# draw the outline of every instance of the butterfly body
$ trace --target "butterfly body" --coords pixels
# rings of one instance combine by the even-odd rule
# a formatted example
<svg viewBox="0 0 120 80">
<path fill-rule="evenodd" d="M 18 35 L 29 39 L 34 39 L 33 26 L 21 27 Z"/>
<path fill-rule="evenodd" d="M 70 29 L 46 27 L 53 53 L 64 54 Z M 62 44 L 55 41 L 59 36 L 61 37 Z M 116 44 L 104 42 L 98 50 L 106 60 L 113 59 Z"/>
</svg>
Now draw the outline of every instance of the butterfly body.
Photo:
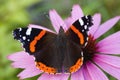
<svg viewBox="0 0 120 80">
<path fill-rule="evenodd" d="M 87 30 L 88 32 L 89 28 L 92 24 L 91 16 L 87 16 L 87 19 L 85 16 L 80 19 L 76 21 L 70 27 L 67 31 L 63 31 L 65 30 L 61 27 L 60 26 L 59 33 L 57 34 L 41 29 L 31 28 L 23 28 L 15 29 L 13 32 L 14 38 L 18 40 L 22 43 L 25 50 L 27 52 L 35 57 L 35 64 L 37 68 L 44 72 L 51 73 L 49 74 L 62 73 L 72 73 L 77 71 L 82 66 L 83 62 L 83 57 L 84 57 L 82 49 L 86 44 L 88 39 L 88 35 Z"/>
</svg>

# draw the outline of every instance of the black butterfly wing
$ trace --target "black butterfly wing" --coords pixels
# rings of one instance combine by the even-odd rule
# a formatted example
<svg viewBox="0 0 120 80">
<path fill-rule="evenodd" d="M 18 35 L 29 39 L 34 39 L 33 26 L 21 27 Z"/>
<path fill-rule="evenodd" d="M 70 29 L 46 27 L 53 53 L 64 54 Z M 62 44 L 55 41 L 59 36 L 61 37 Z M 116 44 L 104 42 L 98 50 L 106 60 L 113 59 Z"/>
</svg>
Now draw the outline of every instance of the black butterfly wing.
<svg viewBox="0 0 120 80">
<path fill-rule="evenodd" d="M 33 53 L 37 52 L 36 45 L 37 47 L 37 42 L 41 40 L 43 36 L 47 35 L 46 34 L 46 31 L 41 29 L 31 28 L 17 28 L 19 29 L 15 29 L 13 32 L 14 39 L 16 39 L 20 41 L 23 45 L 23 47 L 25 50 L 27 52 L 32 55 Z"/>
<path fill-rule="evenodd" d="M 83 63 L 83 55 L 82 51 L 81 46 L 80 46 L 72 41 L 68 40 L 67 45 L 67 47 L 64 60 L 63 64 L 64 68 L 63 67 L 64 72 L 68 73 L 72 73 L 77 71 L 81 66 Z"/>
<path fill-rule="evenodd" d="M 65 72 L 71 72 L 69 73 L 75 72 L 80 68 L 83 63 L 83 57 L 84 57 L 83 53 L 82 48 L 86 46 L 88 38 L 88 33 L 89 27 L 93 25 L 91 16 L 85 16 L 81 18 L 73 23 L 70 27 L 66 33 L 67 37 L 68 37 L 68 41 L 67 52 L 65 57 L 64 64 L 63 63 L 65 70 Z"/>
<path fill-rule="evenodd" d="M 31 55 L 32 55 L 35 57 L 35 61 L 37 68 L 40 68 L 38 69 L 45 71 L 43 72 L 52 73 L 62 72 L 61 68 L 63 60 L 61 56 L 61 52 L 59 47 L 60 41 L 59 43 L 59 38 L 56 37 L 59 37 L 55 34 L 41 29 L 31 28 L 18 28 L 20 29 L 15 29 L 13 32 L 14 38 L 18 40 L 20 40 L 21 44 L 22 43 L 25 50 L 27 52 Z"/>
<path fill-rule="evenodd" d="M 88 34 L 89 28 L 93 25 L 92 20 L 92 18 L 89 14 L 88 16 L 84 16 L 74 22 L 70 27 L 66 33 L 71 40 L 78 44 L 82 46 L 85 46 L 87 44 L 88 38 Z"/>
<path fill-rule="evenodd" d="M 61 48 L 59 46 L 62 42 L 61 43 L 57 37 L 59 36 L 53 36 L 49 34 L 47 35 L 44 37 L 43 36 L 43 41 L 42 41 L 37 43 L 40 44 L 42 42 L 43 42 L 43 49 L 42 47 L 41 51 L 38 52 L 34 54 L 34 55 L 36 59 L 35 62 L 36 60 L 36 65 L 37 65 L 39 69 L 43 70 L 44 72 L 51 73 L 58 73 L 62 72 L 62 68 L 63 56 L 64 53 L 62 53 L 63 49 L 62 51 Z"/>
<path fill-rule="evenodd" d="M 61 29 L 60 28 L 59 34 L 56 35 L 56 34 L 49 32 L 45 30 L 33 28 L 23 28 L 15 29 L 13 32 L 14 38 L 21 41 L 26 52 L 27 52 L 31 55 L 34 55 L 35 59 L 36 65 L 39 69 L 45 71 L 43 72 L 54 73 L 59 73 L 63 72 L 63 71 L 68 73 L 69 72 L 71 73 L 77 71 L 80 67 L 82 65 L 83 59 L 82 46 L 84 46 L 87 41 L 88 34 L 87 36 L 88 27 L 90 27 L 92 25 L 91 18 L 90 16 L 85 16 L 75 22 L 66 33 Z M 87 28 L 85 27 L 86 25 L 87 27 Z"/>
</svg>

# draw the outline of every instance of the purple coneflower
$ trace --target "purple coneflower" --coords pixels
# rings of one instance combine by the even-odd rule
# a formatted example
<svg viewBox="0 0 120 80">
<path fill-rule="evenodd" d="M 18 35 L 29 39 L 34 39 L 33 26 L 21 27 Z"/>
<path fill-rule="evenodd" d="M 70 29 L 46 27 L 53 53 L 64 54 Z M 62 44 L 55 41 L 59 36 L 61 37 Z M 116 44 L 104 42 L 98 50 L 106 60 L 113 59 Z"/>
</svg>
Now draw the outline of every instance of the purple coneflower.
<svg viewBox="0 0 120 80">
<path fill-rule="evenodd" d="M 81 68 L 76 72 L 71 74 L 71 80 L 109 80 L 105 74 L 104 72 L 105 72 L 111 75 L 117 79 L 120 79 L 120 57 L 114 55 L 120 54 L 120 31 L 117 32 L 103 39 L 98 41 L 97 39 L 110 29 L 120 20 L 120 16 L 115 17 L 107 21 L 101 25 L 100 26 L 101 16 L 100 14 L 95 14 L 93 17 L 93 24 L 94 24 L 91 28 L 89 32 L 89 38 L 87 46 L 83 49 L 84 55 L 84 62 Z M 12 66 L 16 68 L 20 68 L 24 69 L 19 75 L 18 73 L 18 77 L 20 77 L 20 79 L 23 79 L 35 76 L 41 74 L 42 74 L 37 80 L 68 80 L 69 74 L 56 74 L 56 75 L 44 73 L 43 74 L 42 73 L 40 70 L 36 68 L 33 57 L 23 51 L 21 51 L 8 56 L 8 59 L 12 61 L 13 61 Z M 63 21 L 56 11 L 54 10 L 49 11 L 50 19 L 55 30 L 58 32 L 61 25 L 62 25 L 65 31 L 69 28 L 72 23 L 83 16 L 85 16 L 84 15 L 79 5 L 74 5 L 70 17 Z M 54 31 L 44 28 L 45 27 L 30 24 L 28 27 L 38 28 L 47 30 L 52 32 Z"/>
</svg>

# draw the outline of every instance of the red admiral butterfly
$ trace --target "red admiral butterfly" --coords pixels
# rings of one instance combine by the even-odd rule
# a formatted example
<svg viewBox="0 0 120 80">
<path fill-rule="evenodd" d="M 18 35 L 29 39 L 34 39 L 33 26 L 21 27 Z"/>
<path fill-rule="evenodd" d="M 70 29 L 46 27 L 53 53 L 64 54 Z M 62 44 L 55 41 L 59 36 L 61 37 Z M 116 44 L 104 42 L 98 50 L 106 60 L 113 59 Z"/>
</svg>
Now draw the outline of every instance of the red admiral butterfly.
<svg viewBox="0 0 120 80">
<path fill-rule="evenodd" d="M 71 73 L 75 72 L 82 66 L 83 62 L 84 52 L 83 54 L 82 47 L 83 49 L 86 45 L 88 40 L 88 33 L 89 27 L 93 25 L 91 16 L 90 15 L 82 17 L 74 22 L 66 32 L 64 30 L 61 25 L 59 32 L 60 33 L 56 34 L 42 29 L 32 28 L 23 28 L 15 29 L 13 32 L 14 38 L 18 40 L 22 43 L 25 50 L 27 52 L 35 57 L 35 63 L 36 67 L 44 72 L 51 73 L 49 74 L 62 73 Z"/>
</svg>

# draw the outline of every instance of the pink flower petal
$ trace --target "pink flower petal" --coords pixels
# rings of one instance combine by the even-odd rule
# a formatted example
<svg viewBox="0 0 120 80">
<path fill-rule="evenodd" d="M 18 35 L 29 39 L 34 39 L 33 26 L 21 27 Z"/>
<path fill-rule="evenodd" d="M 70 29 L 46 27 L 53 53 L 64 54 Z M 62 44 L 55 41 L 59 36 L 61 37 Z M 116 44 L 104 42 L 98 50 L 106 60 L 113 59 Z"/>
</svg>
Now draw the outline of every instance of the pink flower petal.
<svg viewBox="0 0 120 80">
<path fill-rule="evenodd" d="M 50 78 L 53 80 L 67 80 L 69 76 L 69 74 L 59 74 Z"/>
<path fill-rule="evenodd" d="M 35 64 L 34 60 L 33 60 L 23 59 L 25 60 L 17 61 L 13 62 L 12 65 L 14 68 L 26 68 L 30 66 L 31 65 L 35 65 Z"/>
<path fill-rule="evenodd" d="M 72 9 L 71 15 L 72 19 L 72 23 L 76 21 L 78 19 L 84 16 L 83 12 L 79 5 L 74 5 Z"/>
<path fill-rule="evenodd" d="M 72 18 L 70 17 L 64 20 L 65 24 L 66 22 L 67 29 L 68 31 L 68 29 L 73 23 Z"/>
<path fill-rule="evenodd" d="M 42 72 L 38 69 L 37 69 L 35 65 L 31 65 L 28 67 L 19 74 L 18 73 L 18 77 L 20 77 L 20 79 L 23 79 L 35 76 L 41 73 Z"/>
<path fill-rule="evenodd" d="M 100 53 L 111 54 L 120 54 L 120 49 L 119 51 L 120 43 L 120 31 L 117 32 L 113 34 L 98 42 L 96 46 L 98 47 L 98 50 L 96 51 L 102 52 Z"/>
<path fill-rule="evenodd" d="M 55 32 L 47 28 L 40 26 L 32 24 L 28 24 L 30 25 L 28 27 L 41 29 L 46 30 L 50 32 L 55 33 Z"/>
<path fill-rule="evenodd" d="M 120 67 L 118 67 L 118 65 L 120 62 L 118 60 L 117 62 L 118 59 L 118 57 L 111 57 L 111 60 L 109 56 L 108 57 L 111 61 L 111 62 L 107 62 L 110 60 L 105 61 L 105 60 L 101 58 L 102 59 L 97 58 L 100 56 L 94 58 L 94 62 L 105 71 L 109 74 L 113 76 L 119 80 L 120 78 Z M 103 57 L 104 58 L 107 56 Z M 118 63 L 117 65 L 116 63 L 117 63 Z M 114 61 L 112 61 L 112 60 L 113 60 Z M 116 62 L 115 61 L 116 59 Z M 117 67 L 116 68 L 116 66 L 117 66 Z"/>
<path fill-rule="evenodd" d="M 85 80 L 82 72 L 82 67 L 80 70 L 76 72 L 71 75 L 71 80 Z"/>
<path fill-rule="evenodd" d="M 99 47 L 111 45 L 118 44 L 120 43 L 120 31 L 117 32 L 109 36 L 102 40 L 97 43 L 97 47 L 98 45 Z"/>
<path fill-rule="evenodd" d="M 97 46 L 99 47 L 96 51 L 101 53 L 108 54 L 120 54 L 120 44 L 115 44 L 111 45 L 107 44 L 109 45 L 105 45 L 101 47 Z"/>
<path fill-rule="evenodd" d="M 12 64 L 13 67 L 16 68 L 26 68 L 31 65 L 35 65 L 35 63 L 33 57 L 34 56 L 31 56 L 27 53 L 23 51 L 19 52 L 18 52 L 8 56 L 8 59 L 12 60 L 13 61 L 14 61 Z"/>
<path fill-rule="evenodd" d="M 24 61 L 25 59 L 28 60 L 32 61 L 33 60 L 33 56 L 31 56 L 27 53 L 23 51 L 19 52 L 17 52 L 8 56 L 8 59 L 14 61 L 22 61 L 20 60 Z"/>
<path fill-rule="evenodd" d="M 94 59 L 97 60 L 98 60 L 107 64 L 113 66 L 117 68 L 120 68 L 120 57 L 117 56 L 105 55 L 96 54 Z"/>
<path fill-rule="evenodd" d="M 92 80 L 92 76 L 91 78 L 90 74 L 87 69 L 86 64 L 84 64 L 83 67 L 82 72 L 83 70 L 84 80 Z"/>
<path fill-rule="evenodd" d="M 103 72 L 96 66 L 92 63 L 91 62 L 87 62 L 86 65 L 84 72 L 84 74 L 86 78 L 86 80 L 109 80 Z M 87 76 L 86 74 L 87 72 Z M 87 77 L 88 76 L 90 77 Z"/>
<path fill-rule="evenodd" d="M 45 73 L 44 73 L 36 80 L 46 80 L 50 79 L 50 76 L 53 76 Z"/>
<path fill-rule="evenodd" d="M 79 5 L 74 5 L 72 9 L 71 16 L 72 17 L 69 17 L 63 21 L 66 23 L 67 27 L 67 29 L 78 19 L 84 16 L 83 12 L 82 11 L 82 10 Z"/>
<path fill-rule="evenodd" d="M 98 28 L 100 24 L 101 20 L 101 15 L 99 14 L 95 14 L 93 17 L 93 26 L 91 26 L 90 30 L 90 34 L 93 35 L 94 35 L 94 34 Z"/>
<path fill-rule="evenodd" d="M 120 17 L 120 16 L 118 16 L 116 17 L 111 19 L 101 25 L 97 30 L 94 35 L 95 39 L 97 39 L 98 38 L 110 29 L 119 21 Z"/>
<path fill-rule="evenodd" d="M 64 22 L 59 15 L 55 10 L 51 10 L 49 13 L 50 19 L 53 26 L 57 33 L 58 33 L 61 26 L 62 26 L 65 31 L 67 30 L 66 24 Z"/>
<path fill-rule="evenodd" d="M 59 74 L 50 78 L 53 80 L 67 80 L 69 76 L 68 74 Z"/>
<path fill-rule="evenodd" d="M 41 75 L 38 79 L 39 80 L 46 80 L 50 79 L 51 80 L 68 80 L 69 75 L 67 74 L 54 74 L 56 75 L 52 74 L 47 74 L 45 73 Z"/>
</svg>

